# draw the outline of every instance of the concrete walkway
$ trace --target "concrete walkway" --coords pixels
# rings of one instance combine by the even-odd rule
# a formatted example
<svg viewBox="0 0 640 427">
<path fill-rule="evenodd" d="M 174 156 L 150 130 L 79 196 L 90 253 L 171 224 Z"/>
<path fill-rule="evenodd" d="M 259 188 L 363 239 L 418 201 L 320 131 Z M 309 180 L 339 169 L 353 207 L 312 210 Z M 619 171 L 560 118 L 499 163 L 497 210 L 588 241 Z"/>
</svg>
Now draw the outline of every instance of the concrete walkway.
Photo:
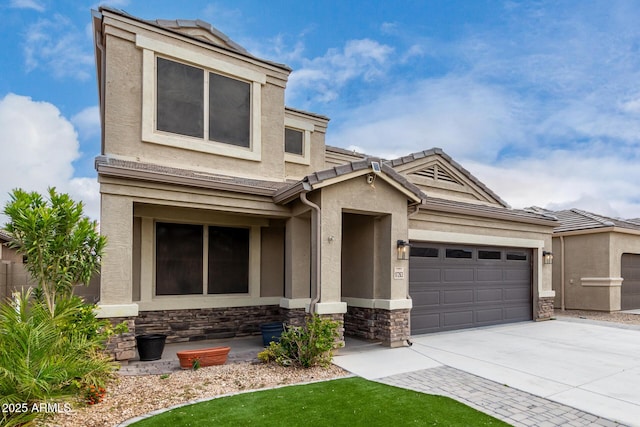
<svg viewBox="0 0 640 427">
<path fill-rule="evenodd" d="M 583 322 L 557 320 L 537 323 L 530 322 L 487 328 L 418 336 L 413 338 L 413 346 L 409 348 L 387 349 L 363 348 L 359 351 L 345 351 L 334 359 L 336 364 L 362 377 L 430 393 L 446 395 L 517 426 L 591 425 L 610 426 L 621 425 L 640 426 L 640 330 Z"/>
</svg>

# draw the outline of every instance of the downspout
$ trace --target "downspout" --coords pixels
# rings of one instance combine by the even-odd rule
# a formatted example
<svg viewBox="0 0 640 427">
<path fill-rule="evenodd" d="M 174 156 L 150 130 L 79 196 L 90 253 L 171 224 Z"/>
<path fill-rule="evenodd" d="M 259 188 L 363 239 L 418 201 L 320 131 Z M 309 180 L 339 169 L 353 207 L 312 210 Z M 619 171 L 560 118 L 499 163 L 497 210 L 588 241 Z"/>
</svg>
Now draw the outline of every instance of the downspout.
<svg viewBox="0 0 640 427">
<path fill-rule="evenodd" d="M 300 199 L 302 203 L 310 207 L 313 211 L 311 219 L 311 240 L 312 248 L 311 252 L 313 260 L 311 276 L 312 280 L 312 299 L 309 308 L 309 313 L 314 315 L 316 304 L 320 301 L 321 295 L 321 243 L 320 239 L 321 233 L 321 210 L 318 205 L 308 200 L 305 193 L 312 190 L 309 184 L 305 182 L 304 185 L 305 192 L 300 193 Z"/>
<path fill-rule="evenodd" d="M 561 250 L 561 310 L 565 312 L 565 253 L 564 236 L 560 236 Z"/>
<path fill-rule="evenodd" d="M 100 68 L 99 90 L 100 113 L 101 127 L 101 154 L 104 155 L 105 153 L 105 124 L 104 120 L 105 110 L 105 83 L 106 75 L 105 77 L 106 67 L 105 62 L 106 58 L 106 54 L 103 43 L 101 37 L 102 33 L 96 31 L 94 35 L 96 43 L 96 46 L 100 52 L 101 59 Z"/>
</svg>

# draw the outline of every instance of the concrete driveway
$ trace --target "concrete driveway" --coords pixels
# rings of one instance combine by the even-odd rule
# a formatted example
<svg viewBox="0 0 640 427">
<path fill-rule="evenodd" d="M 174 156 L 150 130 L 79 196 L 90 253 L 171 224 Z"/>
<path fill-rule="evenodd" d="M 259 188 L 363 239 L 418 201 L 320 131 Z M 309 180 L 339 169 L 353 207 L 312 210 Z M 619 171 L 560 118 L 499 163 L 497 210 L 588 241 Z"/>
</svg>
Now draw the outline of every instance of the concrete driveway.
<svg viewBox="0 0 640 427">
<path fill-rule="evenodd" d="M 346 351 L 334 359 L 336 364 L 360 376 L 373 379 L 445 365 L 605 418 L 631 425 L 640 425 L 640 330 L 622 328 L 591 323 L 562 320 L 530 322 L 486 328 L 417 336 L 413 337 L 413 346 L 408 348 L 384 349 L 370 347 Z"/>
</svg>

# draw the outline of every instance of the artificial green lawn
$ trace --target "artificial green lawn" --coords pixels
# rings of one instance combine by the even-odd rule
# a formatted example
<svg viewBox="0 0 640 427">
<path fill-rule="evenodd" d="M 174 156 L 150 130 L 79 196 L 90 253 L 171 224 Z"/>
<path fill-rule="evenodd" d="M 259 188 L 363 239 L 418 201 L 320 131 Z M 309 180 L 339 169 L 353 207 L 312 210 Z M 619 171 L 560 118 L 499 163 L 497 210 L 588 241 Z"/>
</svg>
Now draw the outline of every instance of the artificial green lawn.
<svg viewBox="0 0 640 427">
<path fill-rule="evenodd" d="M 356 377 L 342 379 L 241 394 L 212 400 L 175 409 L 135 423 L 134 427 L 225 426 L 383 426 L 425 425 L 432 426 L 509 426 L 503 422 L 446 397 L 430 395 L 373 382 Z"/>
</svg>

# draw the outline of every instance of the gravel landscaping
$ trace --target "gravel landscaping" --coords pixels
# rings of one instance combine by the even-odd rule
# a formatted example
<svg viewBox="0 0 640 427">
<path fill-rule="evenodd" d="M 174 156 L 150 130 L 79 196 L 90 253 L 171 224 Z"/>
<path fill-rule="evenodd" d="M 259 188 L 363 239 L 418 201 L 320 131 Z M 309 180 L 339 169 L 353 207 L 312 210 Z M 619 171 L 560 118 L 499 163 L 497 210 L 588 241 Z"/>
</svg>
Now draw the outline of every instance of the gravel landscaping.
<svg viewBox="0 0 640 427">
<path fill-rule="evenodd" d="M 103 402 L 92 406 L 74 408 L 70 413 L 60 413 L 46 421 L 46 426 L 83 427 L 101 427 L 114 426 L 128 419 L 148 413 L 155 410 L 195 400 L 243 391 L 260 389 L 283 385 L 310 382 L 347 376 L 349 373 L 332 364 L 329 368 L 314 368 L 306 369 L 286 368 L 271 364 L 257 364 L 244 362 L 202 368 L 195 371 L 191 370 L 177 371 L 167 375 L 121 376 L 110 386 Z"/>
<path fill-rule="evenodd" d="M 155 410 L 195 400 L 243 391 L 260 389 L 283 385 L 309 382 L 346 376 L 350 374 L 338 367 L 303 369 L 286 368 L 271 364 L 243 362 L 203 368 L 195 371 L 190 370 L 178 371 L 166 375 L 118 376 L 116 381 L 108 387 L 108 392 L 104 401 L 96 405 L 75 408 L 69 413 L 60 413 L 46 421 L 46 426 L 83 427 L 99 427 L 114 426 L 128 419 L 148 413 Z M 555 310 L 556 318 L 569 317 L 612 322 L 630 325 L 640 325 L 640 315 L 625 313 L 612 313 L 578 310 Z"/>
</svg>

